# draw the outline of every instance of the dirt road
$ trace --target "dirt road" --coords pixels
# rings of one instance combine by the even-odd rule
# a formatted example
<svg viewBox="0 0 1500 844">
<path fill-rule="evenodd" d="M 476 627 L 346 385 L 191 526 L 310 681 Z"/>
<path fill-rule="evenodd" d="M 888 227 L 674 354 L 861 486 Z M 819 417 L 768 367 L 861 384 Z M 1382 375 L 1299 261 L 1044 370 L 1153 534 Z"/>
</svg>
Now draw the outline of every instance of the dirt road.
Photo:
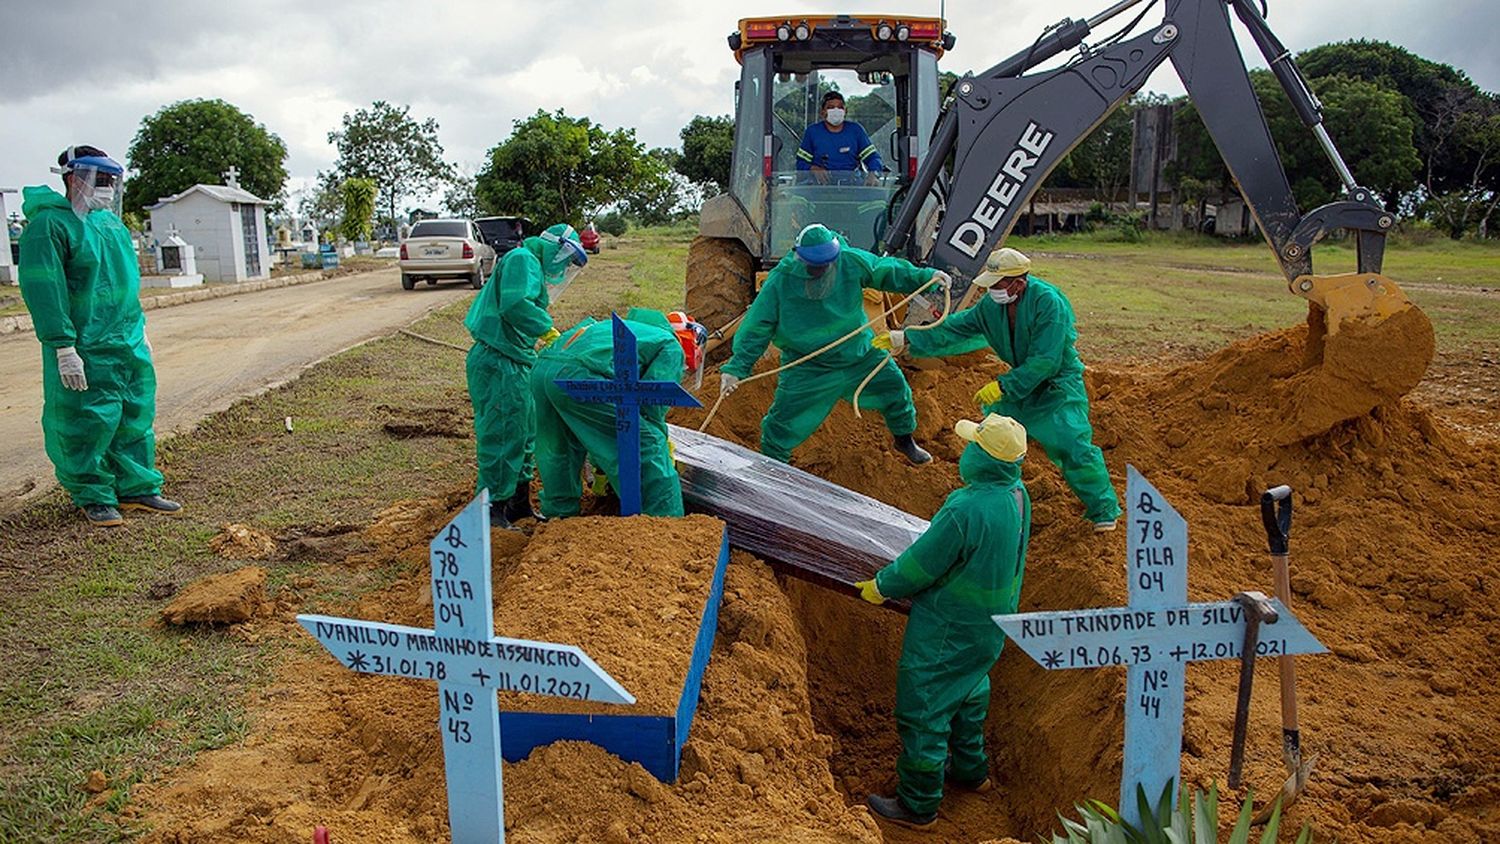
<svg viewBox="0 0 1500 844">
<path fill-rule="evenodd" d="M 156 430 L 159 435 L 190 428 L 205 416 L 295 375 L 307 366 L 359 342 L 394 331 L 431 310 L 473 293 L 467 285 L 419 286 L 414 292 L 401 290 L 397 270 L 393 269 L 149 311 L 146 320 L 154 349 L 159 386 Z M 42 398 L 40 350 L 33 334 L 21 333 L 0 338 L 0 512 L 8 511 L 23 499 L 55 485 L 52 468 L 44 452 L 40 422 Z"/>
</svg>

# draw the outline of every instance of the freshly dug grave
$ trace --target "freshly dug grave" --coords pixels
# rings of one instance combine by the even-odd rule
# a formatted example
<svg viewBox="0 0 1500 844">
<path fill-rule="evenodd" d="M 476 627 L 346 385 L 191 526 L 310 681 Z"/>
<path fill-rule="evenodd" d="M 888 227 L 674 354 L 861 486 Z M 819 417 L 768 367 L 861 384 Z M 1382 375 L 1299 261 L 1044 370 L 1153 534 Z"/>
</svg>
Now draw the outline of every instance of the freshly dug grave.
<svg viewBox="0 0 1500 844">
<path fill-rule="evenodd" d="M 880 833 L 864 810 L 847 806 L 828 769 L 833 740 L 814 728 L 806 681 L 806 643 L 768 566 L 737 553 L 729 566 L 716 641 L 678 784 L 669 786 L 591 745 L 565 742 L 539 749 L 523 762 L 504 765 L 507 840 L 518 842 L 812 842 L 874 844 Z M 436 690 L 407 680 L 355 675 L 310 648 L 308 657 L 295 659 L 253 705 L 257 723 L 249 738 L 234 747 L 202 754 L 170 782 L 136 789 L 135 797 L 153 830 L 145 840 L 159 842 L 214 841 L 277 842 L 307 840 L 316 824 L 328 825 L 335 841 L 428 842 L 447 838 L 446 800 Z M 696 551 L 708 539 L 717 556 L 720 523 L 702 516 L 683 520 L 635 519 L 576 519 L 545 525 L 530 538 L 499 530 L 493 536 L 497 627 L 501 633 L 543 638 L 537 631 L 595 639 L 584 647 L 612 674 L 650 706 L 644 690 L 675 684 L 638 676 L 639 667 L 613 661 L 611 644 L 590 626 L 590 615 L 569 610 L 573 590 L 592 589 L 594 618 L 606 626 L 637 615 L 640 623 L 614 635 L 655 643 L 677 597 L 634 593 L 628 583 L 641 556 L 688 562 L 711 572 L 712 560 Z M 353 616 L 430 624 L 427 560 L 419 547 L 407 543 L 379 548 L 353 564 L 399 563 L 404 576 L 350 611 Z M 461 506 L 462 493 L 391 508 L 382 516 L 419 536 L 430 536 Z M 678 605 L 676 616 L 697 619 L 706 595 L 705 577 L 684 571 L 681 591 L 697 596 Z M 639 648 L 619 648 L 627 660 L 661 660 Z M 366 537 L 391 529 L 377 524 Z"/>
<path fill-rule="evenodd" d="M 1238 343 L 1199 363 L 1148 378 L 1109 368 L 1089 371 L 1096 434 L 1120 491 L 1126 463 L 1135 464 L 1187 517 L 1190 527 L 1190 599 L 1223 599 L 1245 588 L 1272 589 L 1256 499 L 1266 486 L 1289 482 L 1297 492 L 1292 545 L 1293 611 L 1333 652 L 1299 659 L 1302 727 L 1306 750 L 1321 754 L 1307 793 L 1291 811 L 1289 823 L 1312 822 L 1321 838 L 1353 842 L 1472 842 L 1500 840 L 1500 709 L 1492 703 L 1500 673 L 1487 657 L 1500 630 L 1500 447 L 1466 439 L 1410 402 L 1383 405 L 1343 422 L 1335 418 L 1365 399 L 1327 379 L 1308 394 L 1299 361 L 1309 354 L 1305 326 Z M 1009 647 L 995 672 L 988 740 L 1000 789 L 989 797 L 950 796 L 931 839 L 883 827 L 888 841 L 1030 839 L 1056 826 L 1054 813 L 1087 796 L 1116 802 L 1121 750 L 1124 671 L 1045 671 Z M 903 620 L 797 582 L 785 582 L 812 651 L 808 670 L 818 724 L 836 738 L 833 772 L 851 801 L 893 787 L 898 741 L 890 714 Z M 943 364 L 921 361 L 907 368 L 921 415 L 918 437 L 939 459 L 932 466 L 913 468 L 892 452 L 879 416 L 857 420 L 843 404 L 793 459 L 803 468 L 927 518 L 957 483 L 954 420 L 977 415 L 971 396 L 1000 364 L 975 354 Z M 1021 610 L 1114 605 L 1124 602 L 1124 531 L 1095 537 L 1056 470 L 1034 445 L 1023 472 L 1035 502 L 1034 529 Z M 1198 662 L 1188 672 L 1183 772 L 1189 784 L 1205 787 L 1226 777 L 1238 665 Z M 1275 663 L 1263 660 L 1252 709 L 1245 779 L 1262 796 L 1282 783 Z M 773 386 L 755 381 L 726 401 L 709 431 L 753 446 Z M 676 422 L 696 427 L 703 413 L 679 413 Z M 710 376 L 702 394 L 718 391 Z"/>
</svg>

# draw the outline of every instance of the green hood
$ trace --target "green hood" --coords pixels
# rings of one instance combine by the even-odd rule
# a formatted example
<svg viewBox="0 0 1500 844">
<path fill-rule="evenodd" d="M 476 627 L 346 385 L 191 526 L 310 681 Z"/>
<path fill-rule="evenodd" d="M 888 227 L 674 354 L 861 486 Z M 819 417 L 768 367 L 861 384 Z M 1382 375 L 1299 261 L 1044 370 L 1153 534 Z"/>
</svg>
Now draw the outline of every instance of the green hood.
<svg viewBox="0 0 1500 844">
<path fill-rule="evenodd" d="M 622 317 L 626 321 L 653 325 L 673 332 L 670 322 L 664 314 L 658 310 L 637 307 L 632 309 Z"/>
<path fill-rule="evenodd" d="M 72 208 L 66 197 L 49 186 L 28 186 L 23 189 L 23 199 L 22 212 L 29 220 L 35 217 L 43 209 L 52 208 L 64 210 L 71 212 Z"/>
<path fill-rule="evenodd" d="M 996 459 L 987 452 L 977 443 L 970 442 L 962 454 L 959 463 L 960 478 L 968 485 L 989 484 L 998 484 L 1009 486 L 1018 482 L 1021 477 L 1021 461 L 1007 462 Z"/>
<path fill-rule="evenodd" d="M 550 242 L 538 236 L 532 236 L 523 240 L 522 247 L 528 250 L 539 259 L 545 273 L 546 268 L 551 266 L 559 247 L 557 243 Z"/>
</svg>

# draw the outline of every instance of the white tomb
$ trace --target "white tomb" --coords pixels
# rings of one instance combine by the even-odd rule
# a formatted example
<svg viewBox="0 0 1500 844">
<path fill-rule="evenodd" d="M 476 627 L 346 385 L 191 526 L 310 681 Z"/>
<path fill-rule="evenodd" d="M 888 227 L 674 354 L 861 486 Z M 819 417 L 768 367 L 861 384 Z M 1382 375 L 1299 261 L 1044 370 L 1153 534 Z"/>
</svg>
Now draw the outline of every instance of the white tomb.
<svg viewBox="0 0 1500 844">
<path fill-rule="evenodd" d="M 10 241 L 9 222 L 10 217 L 6 207 L 6 193 L 18 193 L 17 189 L 11 188 L 0 188 L 0 285 L 14 285 L 18 283 L 17 269 L 12 260 Z"/>
<path fill-rule="evenodd" d="M 195 247 L 197 269 L 208 281 L 235 282 L 268 278 L 272 265 L 265 215 L 268 202 L 240 188 L 237 182 L 238 170 L 232 166 L 225 175 L 226 185 L 197 184 L 178 194 L 163 198 L 156 204 L 149 207 L 152 232 L 157 233 L 169 231 Z"/>
<path fill-rule="evenodd" d="M 196 270 L 195 247 L 183 240 L 174 228 L 169 230 L 166 237 L 156 241 L 154 248 L 157 274 L 142 277 L 141 284 L 145 287 L 183 288 L 201 285 L 204 281 L 204 276 Z"/>
</svg>

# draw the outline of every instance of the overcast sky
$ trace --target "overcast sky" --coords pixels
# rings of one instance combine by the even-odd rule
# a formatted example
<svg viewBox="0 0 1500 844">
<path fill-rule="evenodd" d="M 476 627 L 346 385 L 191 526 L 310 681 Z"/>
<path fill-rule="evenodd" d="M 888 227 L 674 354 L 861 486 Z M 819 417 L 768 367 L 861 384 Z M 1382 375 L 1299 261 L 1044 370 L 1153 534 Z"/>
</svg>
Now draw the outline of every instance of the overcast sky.
<svg viewBox="0 0 1500 844">
<path fill-rule="evenodd" d="M 222 98 L 252 115 L 287 143 L 292 187 L 331 164 L 336 153 L 325 137 L 345 113 L 379 99 L 409 104 L 417 118 L 436 117 L 447 160 L 474 168 L 517 119 L 560 107 L 609 127 L 629 126 L 649 146 L 678 146 L 680 129 L 695 114 L 729 114 L 738 67 L 724 40 L 739 17 L 838 11 L 937 15 L 938 0 L 860 0 L 843 7 L 789 0 L 752 4 L 673 0 L 605 0 L 591 3 L 417 2 L 410 0 L 259 0 L 153 0 L 149 2 L 66 0 L 0 0 L 0 187 L 56 181 L 46 170 L 69 143 L 94 143 L 122 160 L 143 116 L 184 98 Z M 1500 52 L 1493 47 L 1500 6 L 1495 0 L 1269 0 L 1269 23 L 1292 50 L 1359 37 L 1386 40 L 1463 69 L 1484 89 L 1500 90 Z M 1043 27 L 1063 17 L 1088 18 L 1113 0 L 948 0 L 945 15 L 958 44 L 941 65 L 957 72 L 982 69 L 1029 45 Z M 1168 64 L 1147 84 L 1148 91 L 1182 92 Z M 1247 38 L 1240 38 L 1255 66 L 1264 65 Z M 1161 20 L 1160 4 L 1146 18 Z"/>
</svg>

